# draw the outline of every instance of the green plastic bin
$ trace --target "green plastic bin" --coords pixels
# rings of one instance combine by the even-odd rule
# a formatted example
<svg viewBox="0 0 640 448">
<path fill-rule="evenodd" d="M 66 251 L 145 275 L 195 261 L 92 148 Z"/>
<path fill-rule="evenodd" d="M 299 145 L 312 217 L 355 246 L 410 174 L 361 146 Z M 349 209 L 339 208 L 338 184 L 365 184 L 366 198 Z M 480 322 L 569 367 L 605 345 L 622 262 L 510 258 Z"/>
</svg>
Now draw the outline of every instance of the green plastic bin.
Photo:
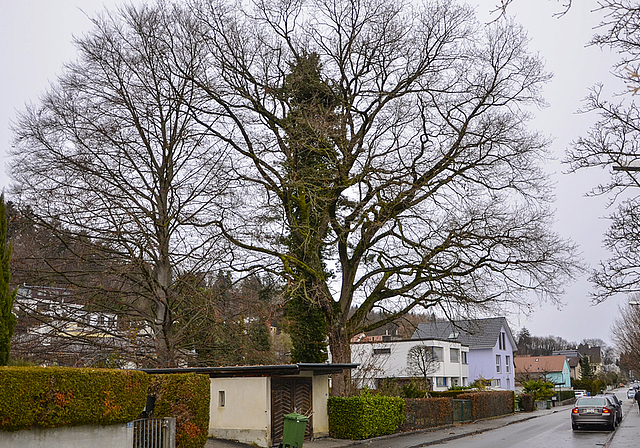
<svg viewBox="0 0 640 448">
<path fill-rule="evenodd" d="M 309 419 L 305 416 L 294 412 L 286 415 L 284 415 L 284 423 L 283 434 L 282 447 L 287 448 L 302 448 L 305 433 L 306 425 Z"/>
</svg>

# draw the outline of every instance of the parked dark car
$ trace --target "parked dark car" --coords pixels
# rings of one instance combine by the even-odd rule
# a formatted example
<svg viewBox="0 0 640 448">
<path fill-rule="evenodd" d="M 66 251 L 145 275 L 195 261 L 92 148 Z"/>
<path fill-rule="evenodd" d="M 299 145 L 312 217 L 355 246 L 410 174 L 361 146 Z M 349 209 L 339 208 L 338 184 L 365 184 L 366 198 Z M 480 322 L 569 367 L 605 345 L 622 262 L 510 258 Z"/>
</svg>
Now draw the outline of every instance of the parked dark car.
<svg viewBox="0 0 640 448">
<path fill-rule="evenodd" d="M 612 402 L 616 408 L 616 423 L 619 424 L 622 420 L 623 416 L 622 403 L 615 394 L 600 394 L 602 395 L 597 395 L 597 397 L 603 396 L 608 399 Z"/>
<path fill-rule="evenodd" d="M 617 413 L 615 405 L 609 399 L 603 396 L 597 397 L 583 397 L 577 400 L 575 406 L 572 410 L 571 415 L 572 429 L 577 430 L 580 426 L 589 425 L 601 425 L 613 431 L 616 425 L 616 418 Z"/>
</svg>

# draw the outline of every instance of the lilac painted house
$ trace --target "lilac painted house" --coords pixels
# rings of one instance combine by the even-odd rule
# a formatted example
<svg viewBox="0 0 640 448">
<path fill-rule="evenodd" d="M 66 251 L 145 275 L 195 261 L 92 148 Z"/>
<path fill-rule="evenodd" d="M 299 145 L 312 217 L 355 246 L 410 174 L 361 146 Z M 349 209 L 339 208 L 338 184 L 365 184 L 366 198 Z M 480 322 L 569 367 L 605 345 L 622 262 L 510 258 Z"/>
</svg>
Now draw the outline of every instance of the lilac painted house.
<svg viewBox="0 0 640 448">
<path fill-rule="evenodd" d="M 505 317 L 501 317 L 493 318 L 453 321 L 439 321 L 420 323 L 411 339 L 438 339 L 458 342 L 469 347 L 468 362 L 470 383 L 480 378 L 490 381 L 491 386 L 507 390 L 514 390 L 514 358 L 513 354 L 517 349 L 516 343 Z"/>
</svg>

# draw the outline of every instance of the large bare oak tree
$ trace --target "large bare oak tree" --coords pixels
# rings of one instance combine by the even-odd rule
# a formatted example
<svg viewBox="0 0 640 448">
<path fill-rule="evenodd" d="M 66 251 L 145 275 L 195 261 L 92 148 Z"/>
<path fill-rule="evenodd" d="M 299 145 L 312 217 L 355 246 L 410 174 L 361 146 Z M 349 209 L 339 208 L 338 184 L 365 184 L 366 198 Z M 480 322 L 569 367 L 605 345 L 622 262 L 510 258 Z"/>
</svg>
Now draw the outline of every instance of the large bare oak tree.
<svg viewBox="0 0 640 448">
<path fill-rule="evenodd" d="M 612 100 L 603 93 L 604 85 L 597 85 L 592 88 L 584 102 L 583 112 L 596 114 L 600 117 L 587 134 L 575 140 L 567 153 L 566 161 L 572 171 L 598 167 L 609 169 L 612 174 L 608 182 L 594 187 L 591 193 L 598 195 L 610 195 L 613 204 L 618 201 L 617 207 L 610 216 L 611 225 L 604 237 L 604 246 L 613 254 L 609 259 L 601 261 L 600 266 L 592 272 L 590 279 L 596 287 L 593 297 L 595 301 L 600 301 L 619 293 L 640 293 L 640 189 L 639 163 L 640 155 L 640 109 L 633 94 L 624 95 Z M 599 2 L 600 8 L 607 13 L 599 29 L 600 33 L 593 37 L 591 44 L 612 48 L 620 53 L 620 61 L 614 66 L 614 72 L 627 86 L 630 93 L 637 93 L 640 88 L 638 72 L 640 68 L 640 3 L 632 0 L 607 0 Z"/>
<path fill-rule="evenodd" d="M 203 39 L 207 70 L 193 79 L 211 99 L 197 114 L 200 120 L 216 121 L 208 130 L 235 151 L 234 171 L 246 189 L 245 201 L 226 211 L 218 226 L 237 247 L 247 250 L 246 267 L 277 269 L 293 286 L 304 281 L 307 301 L 324 313 L 333 362 L 350 362 L 349 339 L 358 332 L 370 330 L 419 308 L 438 308 L 446 314 L 467 313 L 507 306 L 531 307 L 530 291 L 553 300 L 577 265 L 572 245 L 551 232 L 550 188 L 539 164 L 546 155 L 547 140 L 526 127 L 530 109 L 543 104 L 540 89 L 549 78 L 538 57 L 527 52 L 525 33 L 511 21 L 486 26 L 477 23 L 471 9 L 447 1 L 416 3 L 373 0 L 260 0 L 245 8 L 222 2 L 193 2 L 200 26 L 193 33 Z M 300 106 L 282 91 L 293 68 L 311 57 L 317 59 L 322 84 L 316 94 L 332 96 L 323 109 L 302 116 L 315 142 L 295 135 L 290 126 L 290 112 Z M 317 170 L 298 171 L 301 147 L 322 161 Z M 383 309 L 387 318 L 370 324 L 365 317 L 373 309 Z M 333 378 L 334 393 L 343 394 L 347 375 Z"/>
</svg>

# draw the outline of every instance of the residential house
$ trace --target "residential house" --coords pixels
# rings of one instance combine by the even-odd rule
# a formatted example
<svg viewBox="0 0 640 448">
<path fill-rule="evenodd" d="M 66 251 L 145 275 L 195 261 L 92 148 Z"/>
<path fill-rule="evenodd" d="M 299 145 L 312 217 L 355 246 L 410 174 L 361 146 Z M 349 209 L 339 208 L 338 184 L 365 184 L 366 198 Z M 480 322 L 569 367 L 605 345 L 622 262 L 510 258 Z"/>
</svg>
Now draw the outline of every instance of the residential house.
<svg viewBox="0 0 640 448">
<path fill-rule="evenodd" d="M 141 369 L 145 372 L 155 374 L 196 373 L 210 375 L 210 388 L 209 437 L 233 440 L 260 447 L 269 447 L 276 446 L 282 441 L 284 416 L 294 411 L 309 416 L 305 429 L 305 440 L 329 436 L 328 412 L 327 407 L 329 391 L 329 376 L 347 369 L 352 369 L 357 366 L 353 364 L 300 364 L 252 366 L 185 368 Z"/>
<path fill-rule="evenodd" d="M 580 344 L 577 349 L 577 350 L 581 357 L 587 356 L 589 359 L 589 363 L 593 371 L 593 374 L 597 374 L 603 372 L 603 360 L 601 347 L 597 346 L 593 347 L 587 344 Z"/>
<path fill-rule="evenodd" d="M 582 375 L 580 362 L 580 358 L 578 357 L 573 357 L 571 358 L 567 358 L 567 360 L 570 372 L 570 377 L 572 380 L 581 379 Z"/>
<path fill-rule="evenodd" d="M 587 344 L 581 344 L 574 349 L 570 349 L 553 351 L 551 355 L 558 356 L 558 355 L 567 356 L 572 379 L 582 379 L 582 371 L 580 361 L 584 356 L 588 357 L 590 365 L 594 374 L 596 374 L 604 371 L 602 352 L 601 347 L 593 347 Z"/>
<path fill-rule="evenodd" d="M 515 377 L 517 382 L 522 383 L 532 380 L 542 380 L 554 383 L 556 387 L 565 388 L 571 388 L 570 368 L 566 356 L 517 356 L 514 358 L 515 368 Z"/>
<path fill-rule="evenodd" d="M 129 368 L 137 368 L 136 363 L 122 361 L 122 353 L 130 354 L 129 359 L 144 358 L 149 352 L 144 347 L 152 347 L 151 330 L 146 323 L 133 320 L 112 312 L 102 311 L 89 307 L 70 290 L 65 288 L 21 285 L 18 289 L 14 303 L 13 312 L 18 318 L 11 344 L 13 353 L 26 360 L 42 365 L 85 366 L 115 366 Z"/>
<path fill-rule="evenodd" d="M 491 386 L 507 390 L 514 390 L 515 382 L 513 364 L 513 354 L 517 349 L 516 343 L 506 319 L 502 317 L 453 321 L 432 321 L 419 324 L 411 339 L 437 339 L 458 342 L 462 345 L 469 347 L 468 361 L 469 373 L 469 381 L 484 380 L 488 381 Z"/>
<path fill-rule="evenodd" d="M 431 390 L 444 391 L 453 386 L 465 386 L 469 385 L 468 347 L 456 341 L 430 339 L 390 340 L 383 341 L 382 338 L 357 337 L 353 339 L 363 341 L 351 343 L 351 361 L 360 365 L 357 369 L 352 372 L 352 377 L 360 387 L 367 387 L 375 389 L 383 379 L 388 378 L 408 379 L 413 378 L 427 378 Z"/>
</svg>

